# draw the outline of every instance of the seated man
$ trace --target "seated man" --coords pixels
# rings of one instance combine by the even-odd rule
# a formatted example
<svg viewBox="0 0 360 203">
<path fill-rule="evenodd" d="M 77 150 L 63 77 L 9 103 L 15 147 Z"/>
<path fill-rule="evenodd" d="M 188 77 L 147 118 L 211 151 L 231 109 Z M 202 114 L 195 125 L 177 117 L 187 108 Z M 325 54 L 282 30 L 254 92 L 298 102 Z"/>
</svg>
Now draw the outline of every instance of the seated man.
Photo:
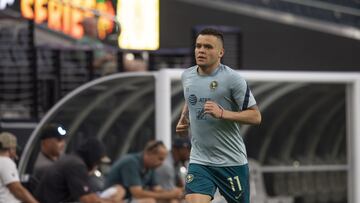
<svg viewBox="0 0 360 203">
<path fill-rule="evenodd" d="M 167 150 L 164 144 L 160 141 L 151 141 L 147 143 L 143 152 L 133 154 L 129 154 L 123 157 L 113 164 L 105 180 L 105 186 L 111 186 L 115 184 L 119 184 L 125 187 L 126 193 L 125 197 L 129 202 L 144 203 L 153 203 L 157 200 L 164 200 L 179 199 L 183 197 L 183 190 L 179 188 L 175 188 L 167 191 L 161 189 L 155 181 L 154 170 L 162 164 L 167 155 Z"/>
<path fill-rule="evenodd" d="M 24 187 L 20 182 L 18 173 L 15 162 L 12 160 L 17 157 L 16 153 L 17 141 L 16 137 L 12 134 L 7 132 L 2 132 L 4 133 L 0 133 L 0 189 L 0 202 L 5 203 L 16 203 L 20 202 L 31 203 L 39 203 Z"/>
<path fill-rule="evenodd" d="M 41 149 L 39 154 L 35 162 L 33 171 L 32 180 L 34 185 L 32 186 L 35 188 L 37 183 L 40 179 L 47 167 L 53 165 L 55 161 L 59 159 L 60 155 L 64 152 L 66 131 L 62 126 L 55 124 L 48 124 L 41 129 L 40 136 L 41 143 L 40 144 Z"/>
<path fill-rule="evenodd" d="M 102 143 L 95 138 L 91 137 L 84 141 L 76 150 L 74 154 L 66 155 L 61 158 L 47 169 L 40 181 L 35 193 L 37 198 L 43 203 L 68 202 L 95 203 L 109 203 L 122 202 L 125 191 L 121 186 L 114 186 L 116 192 L 114 192 L 106 198 L 101 197 L 91 190 L 89 180 L 89 172 L 94 170 L 105 156 L 105 149 Z"/>
</svg>

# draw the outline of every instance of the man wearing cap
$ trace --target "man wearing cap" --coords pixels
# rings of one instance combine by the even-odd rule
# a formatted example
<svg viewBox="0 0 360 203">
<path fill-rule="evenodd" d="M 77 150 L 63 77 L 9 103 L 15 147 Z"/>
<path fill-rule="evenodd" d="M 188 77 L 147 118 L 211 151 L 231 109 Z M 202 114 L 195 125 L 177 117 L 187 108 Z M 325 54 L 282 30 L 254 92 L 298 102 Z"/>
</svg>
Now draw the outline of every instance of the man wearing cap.
<svg viewBox="0 0 360 203">
<path fill-rule="evenodd" d="M 180 171 L 180 169 L 186 169 L 188 160 L 189 160 L 191 144 L 189 138 L 185 137 L 176 137 L 172 143 L 172 149 L 164 162 L 160 167 L 156 169 L 156 175 L 157 181 L 162 188 L 168 190 L 178 187 L 184 187 L 184 180 L 183 176 L 185 176 L 186 171 Z"/>
<path fill-rule="evenodd" d="M 65 141 L 66 131 L 63 126 L 55 124 L 47 124 L 41 131 L 40 139 L 41 141 L 41 150 L 35 162 L 33 171 L 31 187 L 35 189 L 36 185 L 40 179 L 46 168 L 52 165 L 55 161 L 59 159 L 60 156 L 63 152 L 65 145 Z"/>
<path fill-rule="evenodd" d="M 22 202 L 29 203 L 39 203 L 22 185 L 19 180 L 19 177 L 15 162 L 11 159 L 15 159 L 17 157 L 16 152 L 17 141 L 15 136 L 8 132 L 0 133 L 0 193 L 0 202 L 9 203 L 18 203 Z"/>
<path fill-rule="evenodd" d="M 55 162 L 52 166 L 48 167 L 45 173 L 41 179 L 35 193 L 37 198 L 43 203 L 68 202 L 95 203 L 110 203 L 121 202 L 124 195 L 124 189 L 118 185 L 113 188 L 116 190 L 110 197 L 102 198 L 90 188 L 89 173 L 97 167 L 105 156 L 105 147 L 100 141 L 92 137 L 87 139 L 77 147 L 74 154 L 65 155 Z"/>
</svg>

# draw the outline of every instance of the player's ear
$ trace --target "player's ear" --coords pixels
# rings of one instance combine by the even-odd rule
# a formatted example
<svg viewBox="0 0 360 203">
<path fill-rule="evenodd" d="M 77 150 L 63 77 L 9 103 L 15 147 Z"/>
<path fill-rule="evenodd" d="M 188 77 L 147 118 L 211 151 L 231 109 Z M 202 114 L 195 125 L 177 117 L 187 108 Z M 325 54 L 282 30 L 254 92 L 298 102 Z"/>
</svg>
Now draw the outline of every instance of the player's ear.
<svg viewBox="0 0 360 203">
<path fill-rule="evenodd" d="M 219 56 L 220 58 L 223 57 L 225 50 L 223 49 L 221 49 L 219 53 Z"/>
</svg>

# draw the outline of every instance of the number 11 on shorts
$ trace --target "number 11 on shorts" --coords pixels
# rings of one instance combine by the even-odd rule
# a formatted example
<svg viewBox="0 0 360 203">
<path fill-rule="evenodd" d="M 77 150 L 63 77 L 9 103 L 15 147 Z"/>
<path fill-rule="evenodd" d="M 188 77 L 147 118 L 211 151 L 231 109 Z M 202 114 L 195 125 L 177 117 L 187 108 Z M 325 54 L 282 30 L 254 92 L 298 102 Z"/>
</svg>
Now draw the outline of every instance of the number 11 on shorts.
<svg viewBox="0 0 360 203">
<path fill-rule="evenodd" d="M 239 191 L 240 191 L 242 190 L 239 178 L 238 176 L 234 176 L 236 177 L 231 178 L 233 177 L 229 177 L 228 180 L 230 184 L 232 190 L 235 191 L 236 191 L 234 183 L 234 179 L 236 181 Z"/>
</svg>

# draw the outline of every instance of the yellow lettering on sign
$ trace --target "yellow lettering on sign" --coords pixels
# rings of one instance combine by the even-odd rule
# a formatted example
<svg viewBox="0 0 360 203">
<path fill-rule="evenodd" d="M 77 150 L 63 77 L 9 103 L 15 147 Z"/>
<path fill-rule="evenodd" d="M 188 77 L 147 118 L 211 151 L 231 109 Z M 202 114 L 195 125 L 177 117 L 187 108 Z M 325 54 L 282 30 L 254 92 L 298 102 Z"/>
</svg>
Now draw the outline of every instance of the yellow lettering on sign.
<svg viewBox="0 0 360 203">
<path fill-rule="evenodd" d="M 23 17 L 28 19 L 32 19 L 34 18 L 34 14 L 33 10 L 34 0 L 21 0 L 21 4 L 20 5 L 21 9 L 21 13 Z"/>
<path fill-rule="evenodd" d="M 115 17 L 115 11 L 113 6 L 110 0 L 103 2 L 99 2 L 98 4 L 96 0 L 21 0 L 20 4 L 22 16 L 28 19 L 33 19 L 37 24 L 47 23 L 48 27 L 53 30 L 60 31 L 71 36 L 75 38 L 81 38 L 84 34 L 84 29 L 82 23 L 84 18 L 89 17 L 93 17 L 94 13 L 90 10 L 97 10 L 110 16 Z M 100 39 L 104 39 L 107 35 L 107 34 L 111 33 L 114 27 L 114 22 L 110 19 L 108 17 L 100 16 L 98 20 L 98 31 Z"/>
<path fill-rule="evenodd" d="M 83 12 L 80 10 L 76 8 L 72 8 L 71 11 L 71 23 L 70 27 L 72 28 L 70 33 L 74 38 L 78 38 L 78 39 L 82 37 L 84 33 L 84 29 L 82 25 L 83 17 Z M 80 5 L 81 1 L 82 0 L 73 0 L 74 5 L 76 6 Z"/>
<path fill-rule="evenodd" d="M 46 22 L 47 17 L 47 13 L 48 11 L 46 7 L 44 6 L 47 5 L 47 0 L 35 0 L 35 19 L 34 19 L 36 23 L 40 23 L 39 24 L 44 22 L 45 20 Z"/>
<path fill-rule="evenodd" d="M 48 3 L 48 9 L 49 13 L 48 20 L 48 26 L 49 28 L 57 31 L 61 31 L 62 26 L 61 22 L 62 14 L 62 5 L 55 0 L 50 0 Z"/>
<path fill-rule="evenodd" d="M 90 10 L 91 9 L 95 9 L 96 7 L 96 0 L 83 0 L 81 4 L 83 7 Z M 84 11 L 84 18 L 92 17 L 95 15 L 91 12 L 89 11 Z"/>
<path fill-rule="evenodd" d="M 63 22 L 62 31 L 65 33 L 70 35 L 70 31 L 71 29 L 70 25 L 71 15 L 71 8 L 69 4 L 68 5 L 68 0 L 64 0 L 63 3 L 64 1 L 63 8 Z"/>
</svg>

